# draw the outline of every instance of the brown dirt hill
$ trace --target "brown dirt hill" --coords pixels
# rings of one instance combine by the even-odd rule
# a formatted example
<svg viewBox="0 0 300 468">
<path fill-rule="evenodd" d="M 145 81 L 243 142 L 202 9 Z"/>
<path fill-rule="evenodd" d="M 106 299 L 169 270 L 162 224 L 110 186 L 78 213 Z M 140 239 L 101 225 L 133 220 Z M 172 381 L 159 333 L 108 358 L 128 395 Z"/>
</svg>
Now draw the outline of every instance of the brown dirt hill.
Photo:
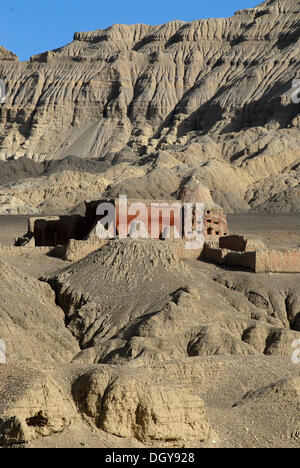
<svg viewBox="0 0 300 468">
<path fill-rule="evenodd" d="M 135 369 L 125 367 L 100 365 L 85 367 L 70 365 L 59 366 L 24 363 L 0 367 L 0 395 L 6 395 L 0 401 L 0 446 L 22 445 L 32 448 L 70 448 L 189 447 L 207 447 L 252 448 L 256 447 L 299 448 L 299 376 L 295 376 L 291 363 L 285 358 L 259 357 L 228 357 L 217 356 L 205 358 L 198 357 L 167 362 Z"/>
<path fill-rule="evenodd" d="M 149 447 L 299 447 L 299 366 L 291 364 L 292 342 L 299 338 L 299 275 L 271 275 L 220 269 L 216 266 L 193 260 L 180 261 L 165 242 L 126 241 L 113 242 L 77 263 L 66 266 L 61 260 L 27 252 L 0 262 L 0 339 L 5 339 L 7 346 L 7 364 L 0 364 L 0 446 L 51 447 L 108 447 L 112 448 Z M 42 274 L 47 277 L 56 293 L 48 285 L 35 279 Z"/>
<path fill-rule="evenodd" d="M 65 311 L 68 328 L 79 341 L 82 351 L 76 358 L 75 362 L 144 365 L 170 359 L 192 356 L 227 355 L 256 355 L 260 354 L 290 356 L 293 341 L 298 338 L 300 328 L 298 310 L 300 293 L 296 274 L 294 278 L 270 280 L 267 275 L 254 276 L 249 273 L 238 275 L 212 272 L 203 264 L 197 262 L 185 263 L 179 260 L 164 242 L 123 240 L 112 242 L 56 275 L 48 277 L 48 281 L 56 293 L 56 301 Z"/>
<path fill-rule="evenodd" d="M 0 300 L 0 322 L 1 338 L 6 344 L 6 358 L 9 363 L 20 360 L 26 360 L 44 362 L 70 362 L 79 349 L 77 342 L 71 334 L 65 327 L 65 318 L 61 309 L 55 305 L 55 300 L 52 290 L 46 284 L 19 272 L 0 258 L 0 279 L 1 283 Z"/>
</svg>

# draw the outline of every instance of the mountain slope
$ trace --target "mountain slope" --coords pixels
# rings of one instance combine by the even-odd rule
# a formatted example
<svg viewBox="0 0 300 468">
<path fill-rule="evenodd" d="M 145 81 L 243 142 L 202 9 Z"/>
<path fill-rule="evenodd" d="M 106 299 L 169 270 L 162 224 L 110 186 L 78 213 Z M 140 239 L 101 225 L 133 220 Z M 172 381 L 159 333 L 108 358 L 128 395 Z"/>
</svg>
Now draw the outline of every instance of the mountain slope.
<svg viewBox="0 0 300 468">
<path fill-rule="evenodd" d="M 180 165 L 185 177 L 190 168 L 202 174 L 217 201 L 229 211 L 237 211 L 252 208 L 252 198 L 246 195 L 254 187 L 259 190 L 264 180 L 276 176 L 300 160 L 300 129 L 299 104 L 292 102 L 293 80 L 299 77 L 299 64 L 300 2 L 293 0 L 268 0 L 255 8 L 237 12 L 232 18 L 199 20 L 188 23 L 175 21 L 159 26 L 135 25 L 115 25 L 105 30 L 75 34 L 73 42 L 62 48 L 35 56 L 26 63 L 0 61 L 0 75 L 7 84 L 7 101 L 1 108 L 0 139 L 0 160 L 25 156 L 39 162 L 73 156 L 84 158 L 109 158 L 116 153 L 129 150 L 137 155 L 148 171 L 152 170 L 149 160 L 161 167 L 167 164 L 169 170 Z M 238 189 L 224 190 L 213 174 L 207 174 L 207 163 L 215 165 L 215 159 L 224 165 L 215 169 L 216 174 L 222 171 L 225 180 L 238 179 Z M 297 191 L 292 191 L 284 210 L 295 210 Z M 255 202 L 253 207 L 261 206 Z"/>
</svg>

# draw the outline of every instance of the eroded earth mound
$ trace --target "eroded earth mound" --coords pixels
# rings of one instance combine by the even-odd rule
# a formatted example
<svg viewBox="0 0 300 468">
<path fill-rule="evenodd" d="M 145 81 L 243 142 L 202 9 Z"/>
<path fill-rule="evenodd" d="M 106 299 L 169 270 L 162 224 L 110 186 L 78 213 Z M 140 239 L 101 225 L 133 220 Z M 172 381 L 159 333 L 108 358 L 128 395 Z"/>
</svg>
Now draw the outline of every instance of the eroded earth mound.
<svg viewBox="0 0 300 468">
<path fill-rule="evenodd" d="M 238 277 L 229 273 L 209 274 L 201 270 L 200 261 L 188 265 L 179 260 L 164 242 L 150 241 L 117 240 L 112 242 L 56 275 L 49 277 L 48 281 L 56 293 L 57 302 L 64 309 L 67 319 L 67 327 L 79 341 L 82 352 L 75 358 L 75 362 L 121 364 L 129 362 L 135 365 L 152 364 L 159 361 L 191 356 L 228 355 L 255 355 L 260 354 L 290 356 L 293 341 L 297 339 L 300 330 L 299 313 L 300 290 L 297 278 L 283 281 L 278 277 L 278 283 L 266 277 L 263 282 L 261 276 L 255 281 L 250 273 Z"/>
<path fill-rule="evenodd" d="M 1 261 L 1 336 L 6 342 L 6 364 L 0 364 L 0 446 L 27 446 L 158 447 L 261 447 L 268 446 L 299 447 L 299 369 L 292 362 L 293 343 L 299 339 L 299 275 L 271 275 L 227 270 L 196 260 L 180 260 L 165 241 L 113 240 L 75 264 L 57 263 L 60 271 L 46 275 L 40 280 L 26 276 L 27 262 L 46 262 L 36 254 L 35 260 L 28 254 L 18 260 L 20 272 L 10 265 L 14 260 Z"/>
</svg>

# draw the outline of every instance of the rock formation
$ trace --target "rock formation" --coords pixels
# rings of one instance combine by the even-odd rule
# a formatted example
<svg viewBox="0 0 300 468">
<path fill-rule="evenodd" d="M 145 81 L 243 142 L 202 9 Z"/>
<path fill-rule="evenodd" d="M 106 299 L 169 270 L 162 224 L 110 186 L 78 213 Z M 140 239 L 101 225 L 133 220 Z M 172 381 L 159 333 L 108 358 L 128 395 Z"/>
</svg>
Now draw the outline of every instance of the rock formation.
<svg viewBox="0 0 300 468">
<path fill-rule="evenodd" d="M 1 106 L 0 160 L 26 157 L 38 163 L 72 157 L 101 159 L 117 167 L 122 164 L 140 168 L 140 174 L 118 171 L 118 183 L 107 169 L 96 170 L 99 179 L 99 171 L 104 182 L 98 185 L 98 199 L 108 187 L 111 197 L 113 192 L 128 191 L 129 198 L 168 198 L 176 192 L 184 179 L 196 173 L 202 184 L 211 190 L 213 200 L 227 211 L 256 210 L 261 211 L 298 210 L 299 119 L 298 89 L 292 86 L 299 75 L 299 5 L 293 0 L 266 0 L 256 8 L 239 11 L 232 18 L 199 20 L 188 23 L 175 21 L 159 26 L 135 25 L 115 25 L 104 30 L 74 34 L 74 41 L 64 47 L 32 57 L 29 62 L 19 63 L 14 55 L 2 49 L 0 56 L 0 76 L 7 85 L 6 103 Z M 55 212 L 55 203 L 49 203 L 42 197 L 28 200 L 27 187 L 36 185 L 29 179 L 25 185 L 2 187 L 1 213 Z M 36 179 L 37 184 L 57 186 L 62 196 L 59 210 L 70 209 L 85 198 L 80 192 L 81 181 L 74 182 L 74 189 L 79 191 L 77 197 L 69 198 L 67 174 L 49 180 L 48 176 Z M 163 197 L 158 194 L 154 174 L 156 169 L 165 171 Z M 92 187 L 95 181 L 85 169 L 85 178 Z M 69 178 L 79 179 L 73 171 Z"/>
<path fill-rule="evenodd" d="M 283 317 L 285 305 L 281 305 L 274 314 L 260 304 L 248 302 L 243 296 L 218 285 L 215 281 L 198 271 L 192 270 L 179 259 L 166 243 L 157 241 L 135 241 L 134 240 L 113 241 L 57 275 L 52 276 L 47 280 L 55 291 L 58 304 L 64 309 L 68 323 L 68 328 L 79 341 L 82 350 L 75 360 L 86 364 L 95 362 L 117 364 L 133 361 L 140 365 L 176 358 L 201 355 L 230 354 L 255 355 L 259 353 L 282 355 L 288 355 L 293 341 L 297 339 L 296 327 L 291 331 L 289 321 Z M 111 296 L 109 292 L 117 285 L 119 297 Z M 291 313 L 290 318 L 294 324 L 295 316 Z M 276 346 L 271 336 L 276 337 Z"/>
<path fill-rule="evenodd" d="M 24 359 L 42 362 L 62 362 L 71 361 L 74 354 L 79 351 L 78 344 L 69 332 L 64 329 L 64 315 L 58 307 L 56 307 L 51 288 L 35 279 L 18 273 L 16 269 L 0 259 L 0 276 L 1 282 L 0 305 L 0 321 L 1 339 L 6 342 L 6 357 L 9 362 Z"/>
<path fill-rule="evenodd" d="M 266 446 L 269 442 L 275 446 L 295 447 L 299 444 L 298 391 L 297 369 L 291 362 L 291 352 L 300 332 L 299 313 L 299 276 L 254 275 L 248 272 L 223 271 L 212 265 L 193 260 L 187 262 L 179 259 L 166 241 L 118 240 L 109 242 L 77 263 L 60 265 L 61 271 L 45 275 L 42 282 L 27 275 L 28 262 L 45 264 L 47 258 L 38 253 L 35 261 L 27 250 L 17 258 L 18 271 L 8 263 L 13 262 L 8 254 L 6 263 L 1 260 L 1 280 L 0 323 L 1 337 L 6 343 L 6 364 L 0 364 L 0 446 L 23 445 L 34 447 L 59 444 L 66 446 L 80 444 L 103 447 L 130 446 L 155 447 Z"/>
<path fill-rule="evenodd" d="M 28 234 L 12 246 L 7 218 L 19 225 L 15 235 L 21 235 L 22 217 L 4 217 L 0 261 L 0 447 L 262 447 L 299 448 L 299 371 L 300 293 L 298 268 L 299 249 L 278 253 L 252 239 L 237 235 L 216 241 L 228 232 L 225 212 L 287 213 L 299 210 L 300 152 L 300 127 L 298 94 L 299 64 L 300 3 L 294 0 L 267 0 L 257 7 L 237 12 L 232 18 L 199 20 L 188 23 L 174 21 L 161 26 L 115 25 L 105 30 L 77 33 L 69 45 L 31 57 L 30 61 L 20 63 L 15 55 L 0 47 L 0 77 L 6 84 L 5 102 L 0 106 L 0 214 L 33 214 Z M 206 247 L 209 261 L 219 257 L 221 266 L 189 256 L 179 243 L 162 240 L 115 239 L 96 242 L 95 207 L 100 199 L 116 200 L 122 194 L 133 200 L 201 201 L 205 203 L 206 237 L 214 237 Z M 253 259 L 253 249 L 260 253 L 260 274 L 243 270 L 237 258 Z M 53 245 L 66 243 L 63 259 L 54 257 Z M 294 271 L 286 275 L 266 273 L 271 263 L 274 271 Z M 226 267 L 225 257 L 229 255 L 233 263 Z M 291 244 L 299 242 L 296 233 L 291 239 Z M 44 214 L 48 220 L 37 220 Z"/>
<path fill-rule="evenodd" d="M 18 58 L 15 54 L 1 46 L 0 47 L 0 60 L 7 61 L 17 61 L 18 59 Z"/>
</svg>

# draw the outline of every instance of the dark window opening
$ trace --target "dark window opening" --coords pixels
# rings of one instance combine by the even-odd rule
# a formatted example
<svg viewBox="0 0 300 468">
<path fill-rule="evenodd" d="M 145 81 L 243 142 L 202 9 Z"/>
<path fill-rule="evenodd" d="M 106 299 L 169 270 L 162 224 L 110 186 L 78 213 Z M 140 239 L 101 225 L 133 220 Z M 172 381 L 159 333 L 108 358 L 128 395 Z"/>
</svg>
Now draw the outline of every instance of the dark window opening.
<svg viewBox="0 0 300 468">
<path fill-rule="evenodd" d="M 48 422 L 48 418 L 44 416 L 42 411 L 41 411 L 34 416 L 30 418 L 26 419 L 26 423 L 29 427 L 33 426 L 34 427 L 43 427 L 47 426 Z"/>
</svg>

